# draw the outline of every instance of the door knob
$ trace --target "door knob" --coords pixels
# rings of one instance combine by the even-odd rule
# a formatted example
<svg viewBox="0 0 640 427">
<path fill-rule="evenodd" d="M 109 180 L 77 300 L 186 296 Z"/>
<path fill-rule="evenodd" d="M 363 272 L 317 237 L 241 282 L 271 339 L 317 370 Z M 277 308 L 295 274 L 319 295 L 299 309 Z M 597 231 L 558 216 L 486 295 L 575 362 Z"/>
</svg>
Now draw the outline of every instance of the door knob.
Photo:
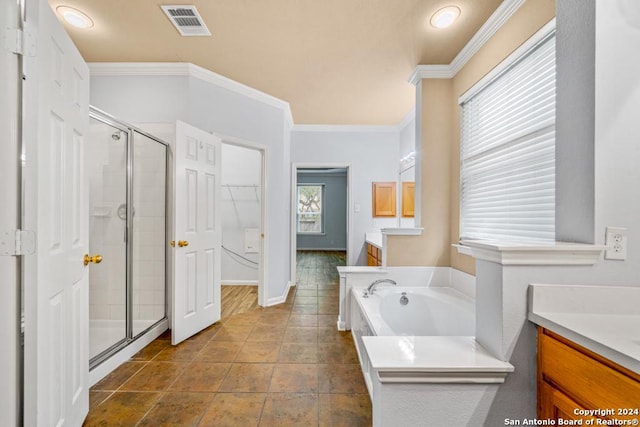
<svg viewBox="0 0 640 427">
<path fill-rule="evenodd" d="M 178 246 L 181 247 L 185 247 L 189 245 L 188 241 L 183 240 L 179 240 L 178 242 Z"/>
<path fill-rule="evenodd" d="M 173 240 L 170 241 L 170 246 L 173 247 L 175 247 L 175 241 Z"/>
<path fill-rule="evenodd" d="M 85 254 L 83 264 L 84 262 L 84 266 L 86 266 L 90 263 L 93 263 L 98 264 L 102 262 L 103 257 L 100 255 L 89 256 L 88 254 Z"/>
</svg>

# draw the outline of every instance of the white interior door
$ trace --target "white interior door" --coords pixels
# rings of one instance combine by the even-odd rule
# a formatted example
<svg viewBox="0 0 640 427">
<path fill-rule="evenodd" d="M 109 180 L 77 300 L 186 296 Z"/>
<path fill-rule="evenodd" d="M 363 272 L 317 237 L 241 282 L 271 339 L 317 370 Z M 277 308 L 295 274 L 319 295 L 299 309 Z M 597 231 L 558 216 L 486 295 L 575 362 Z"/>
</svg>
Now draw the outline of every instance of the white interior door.
<svg viewBox="0 0 640 427">
<path fill-rule="evenodd" d="M 27 1 L 24 70 L 25 74 L 23 128 L 26 151 L 24 159 L 24 216 L 25 228 L 36 232 L 37 249 L 35 254 L 25 256 L 24 294 L 25 298 L 25 425 L 52 426 L 80 426 L 88 411 L 88 267 L 82 262 L 88 247 L 88 188 L 84 166 L 85 137 L 89 121 L 89 70 L 76 48 L 53 13 L 46 0 Z"/>
<path fill-rule="evenodd" d="M 174 225 L 172 238 L 174 243 L 173 252 L 173 283 L 172 344 L 177 344 L 220 319 L 221 220 L 219 216 L 221 139 L 213 135 L 178 121 L 176 125 L 176 132 L 174 162 Z"/>
</svg>

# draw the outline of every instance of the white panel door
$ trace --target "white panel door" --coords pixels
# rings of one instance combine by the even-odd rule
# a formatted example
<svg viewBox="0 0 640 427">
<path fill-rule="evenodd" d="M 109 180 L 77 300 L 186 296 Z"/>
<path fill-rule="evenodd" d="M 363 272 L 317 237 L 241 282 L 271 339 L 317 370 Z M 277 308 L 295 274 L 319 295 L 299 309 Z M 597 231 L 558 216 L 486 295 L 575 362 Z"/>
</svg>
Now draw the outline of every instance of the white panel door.
<svg viewBox="0 0 640 427">
<path fill-rule="evenodd" d="M 82 263 L 88 247 L 88 189 L 84 167 L 85 138 L 89 121 L 89 70 L 83 59 L 55 16 L 46 0 L 27 2 L 26 24 L 28 34 L 24 59 L 24 107 L 23 126 L 26 150 L 24 159 L 24 206 L 25 228 L 36 231 L 37 253 L 25 257 L 25 388 L 24 393 L 25 425 L 52 426 L 80 426 L 88 411 L 88 338 L 88 268 Z"/>
<path fill-rule="evenodd" d="M 220 319 L 221 220 L 219 216 L 221 139 L 178 120 L 176 127 L 175 151 L 174 160 L 174 207 L 173 252 L 174 272 L 173 283 L 172 344 L 176 344 L 202 330 Z"/>
</svg>

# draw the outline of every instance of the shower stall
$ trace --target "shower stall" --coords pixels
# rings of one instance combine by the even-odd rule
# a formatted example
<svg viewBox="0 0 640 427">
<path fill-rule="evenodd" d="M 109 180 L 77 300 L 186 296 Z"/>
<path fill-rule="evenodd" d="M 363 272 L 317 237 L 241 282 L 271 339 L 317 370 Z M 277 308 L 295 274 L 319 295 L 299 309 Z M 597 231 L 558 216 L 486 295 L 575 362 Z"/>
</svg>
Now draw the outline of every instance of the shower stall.
<svg viewBox="0 0 640 427">
<path fill-rule="evenodd" d="M 87 141 L 86 158 L 89 182 L 90 253 L 101 255 L 100 267 L 89 270 L 89 319 L 90 367 L 94 368 L 167 317 L 166 247 L 167 173 L 168 148 L 166 143 L 95 108 L 90 109 L 90 130 Z"/>
</svg>

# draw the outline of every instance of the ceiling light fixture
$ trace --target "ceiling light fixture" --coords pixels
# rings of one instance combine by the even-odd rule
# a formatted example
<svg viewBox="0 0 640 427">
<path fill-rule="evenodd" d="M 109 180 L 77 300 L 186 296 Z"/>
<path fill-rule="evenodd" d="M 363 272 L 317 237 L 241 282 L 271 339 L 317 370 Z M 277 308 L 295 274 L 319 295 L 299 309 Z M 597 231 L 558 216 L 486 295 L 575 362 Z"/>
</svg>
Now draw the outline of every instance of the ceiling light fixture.
<svg viewBox="0 0 640 427">
<path fill-rule="evenodd" d="M 453 24 L 459 16 L 461 12 L 459 8 L 455 6 L 448 6 L 439 10 L 432 16 L 430 21 L 431 25 L 437 28 L 441 29 L 446 28 Z"/>
<path fill-rule="evenodd" d="M 93 27 L 94 24 L 91 18 L 79 10 L 66 6 L 58 6 L 55 11 L 69 24 L 77 28 L 85 29 Z"/>
</svg>

